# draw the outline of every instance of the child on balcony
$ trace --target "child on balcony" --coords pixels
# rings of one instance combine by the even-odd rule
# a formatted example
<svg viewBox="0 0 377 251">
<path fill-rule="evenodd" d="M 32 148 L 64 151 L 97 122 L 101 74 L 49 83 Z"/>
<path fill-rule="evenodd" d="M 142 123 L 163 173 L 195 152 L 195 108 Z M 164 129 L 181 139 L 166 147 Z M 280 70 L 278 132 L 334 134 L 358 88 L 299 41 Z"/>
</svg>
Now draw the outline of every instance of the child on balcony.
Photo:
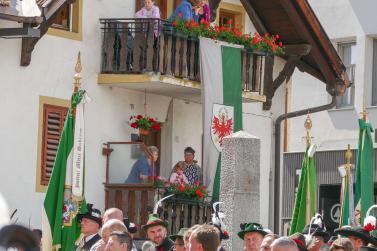
<svg viewBox="0 0 377 251">
<path fill-rule="evenodd" d="M 199 4 L 198 5 L 194 7 L 195 13 L 196 14 L 199 16 L 199 21 L 203 20 L 202 19 L 207 22 L 210 22 L 210 16 L 211 18 L 209 3 L 208 5 L 208 0 L 201 0 Z"/>
<path fill-rule="evenodd" d="M 144 0 L 144 7 L 137 11 L 135 15 L 135 18 L 160 18 L 160 12 L 159 8 L 155 5 L 153 4 L 155 3 L 154 0 Z"/>
<path fill-rule="evenodd" d="M 187 178 L 183 172 L 184 172 L 184 162 L 180 161 L 174 166 L 173 171 L 170 177 L 170 183 L 187 184 L 189 183 L 187 179 Z"/>
</svg>

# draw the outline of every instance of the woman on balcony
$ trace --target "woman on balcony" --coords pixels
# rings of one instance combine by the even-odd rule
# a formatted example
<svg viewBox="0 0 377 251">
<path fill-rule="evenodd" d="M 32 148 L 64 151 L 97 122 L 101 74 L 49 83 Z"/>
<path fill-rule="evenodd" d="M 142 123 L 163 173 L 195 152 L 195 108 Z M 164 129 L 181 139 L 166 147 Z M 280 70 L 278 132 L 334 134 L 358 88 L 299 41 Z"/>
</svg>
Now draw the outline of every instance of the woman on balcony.
<svg viewBox="0 0 377 251">
<path fill-rule="evenodd" d="M 154 18 L 159 19 L 160 17 L 160 12 L 159 7 L 156 6 L 154 0 L 144 0 L 144 7 L 137 11 L 135 15 L 135 18 Z"/>
<path fill-rule="evenodd" d="M 199 18 L 198 13 L 195 12 L 196 8 L 201 1 L 202 0 L 182 0 L 181 2 L 174 11 L 172 15 L 170 16 L 168 20 L 170 21 L 174 21 L 179 15 L 184 20 L 189 20 L 194 19 L 197 23 L 199 20 Z"/>
</svg>

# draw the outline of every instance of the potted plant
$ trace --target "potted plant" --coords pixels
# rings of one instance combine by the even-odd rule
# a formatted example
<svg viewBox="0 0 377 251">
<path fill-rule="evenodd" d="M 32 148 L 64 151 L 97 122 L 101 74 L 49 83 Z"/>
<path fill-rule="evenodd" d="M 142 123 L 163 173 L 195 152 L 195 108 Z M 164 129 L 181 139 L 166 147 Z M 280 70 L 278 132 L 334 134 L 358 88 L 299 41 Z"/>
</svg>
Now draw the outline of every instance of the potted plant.
<svg viewBox="0 0 377 251">
<path fill-rule="evenodd" d="M 160 124 L 153 118 L 151 118 L 145 115 L 138 115 L 136 116 L 132 116 L 130 117 L 130 121 L 129 123 L 131 127 L 135 129 L 139 129 L 139 134 L 142 135 L 148 135 L 150 130 L 156 131 L 160 131 L 161 129 Z"/>
</svg>

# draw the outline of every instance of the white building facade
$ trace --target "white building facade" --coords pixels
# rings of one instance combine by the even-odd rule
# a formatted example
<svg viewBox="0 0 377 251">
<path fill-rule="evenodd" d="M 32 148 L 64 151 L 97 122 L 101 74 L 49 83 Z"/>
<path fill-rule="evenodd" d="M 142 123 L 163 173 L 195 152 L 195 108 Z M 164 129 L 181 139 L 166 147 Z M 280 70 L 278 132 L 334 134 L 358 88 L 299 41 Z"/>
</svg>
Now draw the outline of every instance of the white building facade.
<svg viewBox="0 0 377 251">
<path fill-rule="evenodd" d="M 82 89 L 85 89 L 92 100 L 86 107 L 85 114 L 86 129 L 85 184 L 85 195 L 87 200 L 103 211 L 105 206 L 105 193 L 104 189 L 106 158 L 102 154 L 103 144 L 110 141 L 131 141 L 131 133 L 138 133 L 127 124 L 130 116 L 144 113 L 144 102 L 146 97 L 148 115 L 155 117 L 162 124 L 161 141 L 161 174 L 168 175 L 170 169 L 178 161 L 183 159 L 183 150 L 187 145 L 196 149 L 196 158 L 201 164 L 202 126 L 202 108 L 200 102 L 189 95 L 182 98 L 169 93 L 163 94 L 164 89 L 157 87 L 157 93 L 148 89 L 146 91 L 131 89 L 121 84 L 104 84 L 99 80 L 101 61 L 102 37 L 99 18 L 133 18 L 135 11 L 135 4 L 131 1 L 78 0 L 78 25 L 76 31 L 61 31 L 53 28 L 37 43 L 33 52 L 30 65 L 26 67 L 18 66 L 21 48 L 21 39 L 0 39 L 0 73 L 1 78 L 0 109 L 2 116 L 0 123 L 0 136 L 3 140 L 0 157 L 2 165 L 0 169 L 0 192 L 4 195 L 11 211 L 18 209 L 16 216 L 18 222 L 34 228 L 40 228 L 43 203 L 46 187 L 41 185 L 40 177 L 43 116 L 43 104 L 67 106 L 73 89 L 73 77 L 77 54 L 80 50 L 82 57 Z M 276 117 L 284 112 L 284 102 L 285 88 L 280 88 L 275 95 L 271 111 L 262 111 L 262 102 L 244 102 L 243 107 L 243 120 L 244 130 L 260 138 L 261 142 L 260 188 L 261 198 L 260 212 L 264 212 L 260 217 L 262 225 L 268 226 L 271 197 L 273 158 L 273 122 Z M 253 32 L 253 26 L 244 12 L 244 28 L 246 32 Z M 274 78 L 283 67 L 283 60 L 275 59 Z M 238 0 L 227 1 L 235 8 L 242 8 Z M 0 27 L 19 24 L 0 20 Z M 292 133 L 290 138 L 293 149 L 296 132 Z M 299 105 L 292 101 L 291 110 Z M 301 76 L 298 74 L 293 77 L 292 83 Z M 292 122 L 290 130 L 295 129 Z"/>
</svg>

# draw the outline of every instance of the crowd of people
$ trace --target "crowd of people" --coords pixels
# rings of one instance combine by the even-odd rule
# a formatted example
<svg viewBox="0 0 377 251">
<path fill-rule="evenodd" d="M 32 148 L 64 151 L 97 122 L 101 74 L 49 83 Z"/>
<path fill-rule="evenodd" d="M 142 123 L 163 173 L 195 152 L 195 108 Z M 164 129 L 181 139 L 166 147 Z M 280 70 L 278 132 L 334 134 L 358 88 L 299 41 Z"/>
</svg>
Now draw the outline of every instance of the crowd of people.
<svg viewBox="0 0 377 251">
<path fill-rule="evenodd" d="M 89 206 L 87 214 L 77 215 L 81 225 L 82 238 L 77 243 L 77 251 L 83 250 L 88 251 L 135 251 L 139 250 L 146 251 L 225 251 L 222 241 L 228 239 L 229 235 L 224 228 L 223 214 L 215 211 L 211 222 L 201 225 L 194 225 L 189 228 L 182 228 L 176 233 L 169 236 L 168 232 L 169 222 L 160 218 L 157 214 L 150 214 L 147 223 L 140 228 L 146 235 L 147 239 L 138 249 L 133 241 L 134 235 L 138 230 L 135 224 L 123 219 L 122 210 L 115 208 L 107 209 L 102 218 L 99 210 Z M 377 239 L 369 233 L 374 227 L 345 226 L 335 230 L 336 237 L 331 237 L 324 224 L 321 217 L 318 213 L 311 223 L 306 226 L 302 232 L 289 236 L 279 236 L 268 229 L 263 228 L 261 224 L 251 222 L 241 224 L 236 238 L 243 243 L 243 250 L 248 251 L 319 251 L 323 250 L 338 251 L 351 251 L 374 250 L 377 245 Z"/>
<path fill-rule="evenodd" d="M 239 241 L 243 243 L 243 250 L 248 251 L 318 251 L 322 250 L 339 251 L 348 251 L 375 250 L 374 247 L 377 243 L 377 239 L 371 235 L 366 227 L 354 226 L 347 226 L 334 230 L 338 237 L 334 239 L 327 231 L 323 223 L 322 218 L 317 215 L 317 219 L 309 225 L 307 225 L 301 233 L 297 233 L 291 236 L 279 236 L 264 228 L 261 224 L 255 223 L 245 223 L 240 225 L 240 229 L 237 234 Z M 173 235 L 168 236 L 168 230 L 169 222 L 159 218 L 157 214 L 150 214 L 148 220 L 141 228 L 146 234 L 147 240 L 141 245 L 141 250 L 146 251 L 222 251 L 226 250 L 222 244 L 222 240 L 229 238 L 229 235 L 223 227 L 222 219 L 216 217 L 217 212 L 215 212 L 210 223 L 201 225 L 195 225 L 188 228 L 183 228 Z M 99 210 L 90 207 L 89 212 L 83 215 L 79 215 L 78 218 L 81 223 L 82 238 L 78 243 L 77 250 L 98 251 L 102 250 L 113 251 L 134 251 L 138 250 L 133 241 L 133 235 L 137 230 L 136 225 L 128 221 L 124 221 L 122 211 L 116 208 L 107 209 L 102 219 Z"/>
</svg>

